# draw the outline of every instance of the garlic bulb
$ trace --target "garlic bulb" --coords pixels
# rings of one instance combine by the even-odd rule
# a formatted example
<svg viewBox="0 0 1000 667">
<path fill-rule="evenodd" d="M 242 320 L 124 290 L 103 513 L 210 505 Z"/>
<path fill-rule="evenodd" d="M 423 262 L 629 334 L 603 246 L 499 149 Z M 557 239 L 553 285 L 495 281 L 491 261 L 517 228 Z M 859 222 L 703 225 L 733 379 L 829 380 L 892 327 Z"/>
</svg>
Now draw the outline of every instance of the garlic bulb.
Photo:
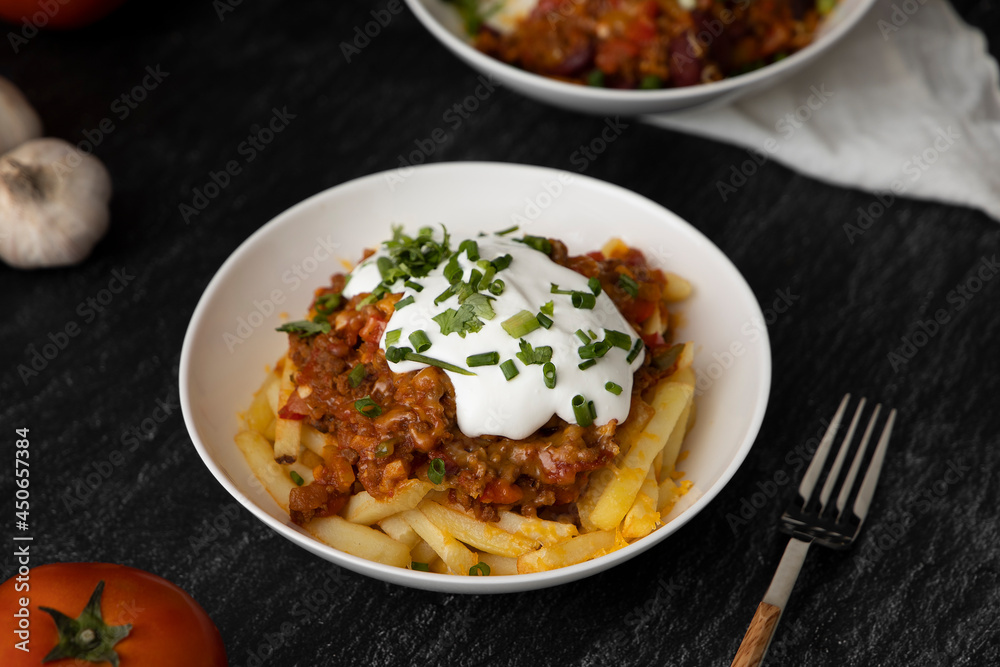
<svg viewBox="0 0 1000 667">
<path fill-rule="evenodd" d="M 29 141 L 0 157 L 0 259 L 17 268 L 33 268 L 71 265 L 83 260 L 107 230 L 109 217 L 108 204 L 111 194 L 111 178 L 99 159 L 82 153 L 66 142 L 58 139 L 44 138 Z"/>
<path fill-rule="evenodd" d="M 18 88 L 7 79 L 0 77 L 0 153 L 3 153 L 29 140 L 41 136 L 42 130 L 41 122 L 39 117 Z"/>
</svg>

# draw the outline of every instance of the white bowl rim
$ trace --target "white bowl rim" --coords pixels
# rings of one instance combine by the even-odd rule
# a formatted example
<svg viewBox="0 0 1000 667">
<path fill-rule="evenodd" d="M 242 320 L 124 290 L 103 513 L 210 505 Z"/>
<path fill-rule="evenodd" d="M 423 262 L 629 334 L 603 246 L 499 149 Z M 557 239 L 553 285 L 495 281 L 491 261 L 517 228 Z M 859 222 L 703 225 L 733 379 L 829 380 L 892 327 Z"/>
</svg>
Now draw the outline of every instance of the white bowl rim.
<svg viewBox="0 0 1000 667">
<path fill-rule="evenodd" d="M 858 23 L 877 0 L 861 0 L 852 13 L 805 47 L 783 59 L 754 71 L 712 82 L 677 88 L 650 90 L 613 89 L 593 87 L 570 83 L 532 73 L 486 55 L 467 42 L 457 37 L 432 15 L 421 0 L 405 0 L 418 19 L 437 39 L 454 52 L 468 58 L 477 69 L 488 71 L 497 67 L 508 77 L 524 86 L 539 86 L 564 96 L 575 102 L 585 101 L 608 102 L 675 102 L 691 101 L 697 103 L 700 98 L 711 95 L 715 97 L 736 89 L 751 86 L 770 77 L 779 77 L 782 72 L 794 68 L 834 45 Z M 686 107 L 670 109 L 662 113 L 687 110 Z"/>
<path fill-rule="evenodd" d="M 756 404 L 743 440 L 735 455 L 713 485 L 679 516 L 647 536 L 625 547 L 589 561 L 545 572 L 491 577 L 467 577 L 408 570 L 378 563 L 337 550 L 275 518 L 240 490 L 212 456 L 198 434 L 188 386 L 192 372 L 191 360 L 199 326 L 215 294 L 225 283 L 229 272 L 253 246 L 256 239 L 322 201 L 353 189 L 366 187 L 373 181 L 385 179 L 398 170 L 391 169 L 350 180 L 319 192 L 285 210 L 260 227 L 237 247 L 216 272 L 200 298 L 186 330 L 181 352 L 178 377 L 180 400 L 184 422 L 196 450 L 217 481 L 241 504 L 278 534 L 316 555 L 356 572 L 387 582 L 414 588 L 447 593 L 482 594 L 507 593 L 541 589 L 584 578 L 610 568 L 651 548 L 682 527 L 714 499 L 729 482 L 745 459 L 756 439 L 765 414 L 770 394 L 772 363 L 769 336 L 765 326 L 761 328 L 761 369 L 756 388 Z M 706 252 L 716 254 L 722 265 L 734 275 L 740 293 L 737 297 L 756 308 L 756 314 L 764 322 L 758 301 L 743 276 L 728 257 L 698 229 L 661 205 L 631 190 L 596 178 L 552 168 L 512 163 L 477 161 L 457 161 L 421 165 L 412 168 L 425 172 L 483 169 L 534 172 L 540 178 L 557 178 L 568 175 L 589 187 L 607 191 L 611 195 L 633 199 L 638 204 L 655 207 L 659 212 L 673 218 L 704 244 Z"/>
</svg>

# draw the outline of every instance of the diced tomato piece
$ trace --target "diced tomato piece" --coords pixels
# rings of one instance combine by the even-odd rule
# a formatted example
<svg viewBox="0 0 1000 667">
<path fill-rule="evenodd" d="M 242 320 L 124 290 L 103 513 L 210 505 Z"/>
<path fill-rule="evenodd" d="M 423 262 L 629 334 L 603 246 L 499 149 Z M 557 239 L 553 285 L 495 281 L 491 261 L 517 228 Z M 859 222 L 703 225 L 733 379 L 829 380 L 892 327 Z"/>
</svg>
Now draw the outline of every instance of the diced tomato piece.
<svg viewBox="0 0 1000 667">
<path fill-rule="evenodd" d="M 652 315 L 656 307 L 656 303 L 654 302 L 642 299 L 638 299 L 625 305 L 623 309 L 625 317 L 633 322 L 642 323 Z"/>
<path fill-rule="evenodd" d="M 523 492 L 520 488 L 509 483 L 502 479 L 495 479 L 488 482 L 482 494 L 480 495 L 479 500 L 484 503 L 507 504 L 513 504 L 521 500 L 523 496 Z"/>
<path fill-rule="evenodd" d="M 303 398 L 296 391 L 292 393 L 285 405 L 279 409 L 278 416 L 283 419 L 296 420 L 303 420 L 311 411 Z"/>
<path fill-rule="evenodd" d="M 642 336 L 644 343 L 652 349 L 654 349 L 665 344 L 665 340 L 660 332 L 655 332 L 657 333 Z"/>
<path fill-rule="evenodd" d="M 597 261 L 604 261 L 605 257 L 602 251 L 594 251 L 587 253 L 587 257 L 588 256 Z"/>
<path fill-rule="evenodd" d="M 365 341 L 373 345 L 378 345 L 388 322 L 378 317 L 372 317 L 361 330 L 360 337 Z"/>
</svg>

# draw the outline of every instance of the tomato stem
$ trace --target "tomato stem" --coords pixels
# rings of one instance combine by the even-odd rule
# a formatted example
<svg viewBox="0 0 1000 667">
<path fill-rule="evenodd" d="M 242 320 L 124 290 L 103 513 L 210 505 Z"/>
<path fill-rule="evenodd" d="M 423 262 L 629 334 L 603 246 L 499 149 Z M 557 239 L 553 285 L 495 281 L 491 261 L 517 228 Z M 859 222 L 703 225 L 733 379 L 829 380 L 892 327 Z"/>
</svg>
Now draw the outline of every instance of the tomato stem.
<svg viewBox="0 0 1000 667">
<path fill-rule="evenodd" d="M 98 584 L 85 607 L 78 617 L 74 619 L 57 610 L 46 607 L 39 607 L 53 618 L 58 632 L 59 640 L 57 644 L 42 661 L 43 663 L 67 658 L 88 661 L 93 663 L 108 662 L 115 667 L 119 667 L 119 657 L 113 647 L 128 635 L 132 628 L 131 624 L 119 626 L 109 626 L 104 621 L 101 608 L 101 601 L 105 584 L 102 579 Z"/>
</svg>

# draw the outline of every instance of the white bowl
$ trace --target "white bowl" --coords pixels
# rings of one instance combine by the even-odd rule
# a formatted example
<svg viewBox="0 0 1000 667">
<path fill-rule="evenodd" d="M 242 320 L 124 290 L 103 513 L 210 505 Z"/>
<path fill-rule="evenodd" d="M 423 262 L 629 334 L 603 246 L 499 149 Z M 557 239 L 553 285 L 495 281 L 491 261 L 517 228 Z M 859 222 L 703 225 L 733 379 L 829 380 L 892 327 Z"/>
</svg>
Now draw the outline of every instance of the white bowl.
<svg viewBox="0 0 1000 667">
<path fill-rule="evenodd" d="M 405 0 L 411 9 L 425 27 L 444 45 L 473 68 L 497 80 L 502 84 L 529 97 L 558 106 L 585 113 L 600 114 L 641 115 L 686 109 L 715 102 L 723 105 L 751 92 L 759 91 L 789 76 L 825 52 L 853 27 L 869 9 L 875 0 L 842 0 L 825 20 L 812 44 L 782 60 L 755 71 L 715 82 L 687 87 L 658 90 L 615 90 L 572 84 L 540 76 L 509 65 L 484 54 L 473 47 L 454 7 L 441 0 Z"/>
<path fill-rule="evenodd" d="M 722 252 L 693 227 L 662 207 L 630 191 L 590 178 L 539 167 L 488 163 L 445 163 L 371 175 L 331 188 L 291 208 L 258 230 L 231 255 L 209 284 L 194 313 L 185 337 L 180 366 L 180 394 L 185 422 L 198 451 L 210 471 L 235 498 L 277 533 L 317 555 L 354 571 L 397 584 L 444 592 L 481 593 L 509 592 L 546 587 L 588 576 L 631 558 L 668 537 L 712 500 L 736 471 L 752 445 L 764 415 L 770 386 L 770 351 L 762 313 L 746 282 Z M 265 366 L 274 363 L 286 350 L 287 338 L 273 330 L 283 322 L 282 313 L 294 319 L 307 311 L 315 288 L 390 235 L 390 225 L 399 224 L 410 230 L 443 222 L 453 235 L 503 229 L 520 222 L 523 231 L 560 238 L 576 253 L 598 249 L 614 235 L 643 250 L 652 263 L 689 278 L 695 293 L 681 308 L 683 324 L 676 339 L 696 342 L 695 368 L 698 374 L 697 422 L 684 447 L 690 452 L 682 467 L 695 486 L 677 517 L 647 537 L 623 549 L 591 561 L 550 572 L 502 577 L 461 577 L 398 569 L 351 556 L 321 543 L 293 523 L 256 480 L 233 441 L 239 427 L 237 413 L 245 409 L 265 374 Z"/>
</svg>

